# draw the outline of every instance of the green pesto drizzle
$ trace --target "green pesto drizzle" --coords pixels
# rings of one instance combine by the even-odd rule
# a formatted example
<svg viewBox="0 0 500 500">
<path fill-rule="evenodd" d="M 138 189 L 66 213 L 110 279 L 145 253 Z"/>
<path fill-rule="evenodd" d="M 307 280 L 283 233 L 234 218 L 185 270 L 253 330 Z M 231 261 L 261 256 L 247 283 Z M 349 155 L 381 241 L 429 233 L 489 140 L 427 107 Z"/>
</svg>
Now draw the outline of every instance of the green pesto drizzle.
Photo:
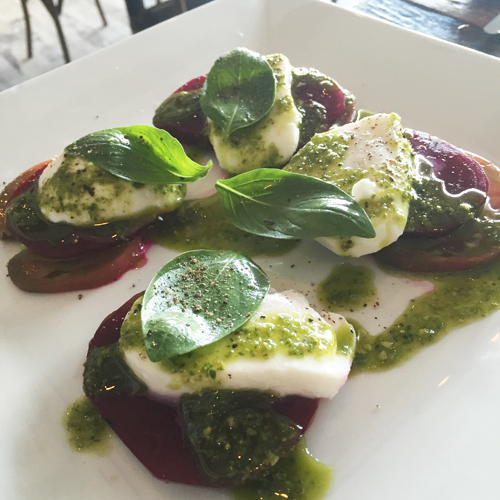
<svg viewBox="0 0 500 500">
<path fill-rule="evenodd" d="M 130 182 L 122 179 L 100 168 L 93 163 L 79 158 L 73 158 L 64 153 L 64 157 L 60 166 L 55 172 L 38 190 L 39 204 L 42 212 L 48 212 L 63 213 L 69 215 L 70 219 L 77 219 L 83 215 L 85 220 L 89 219 L 87 225 L 104 222 L 115 222 L 108 218 L 107 212 L 109 204 L 114 200 L 119 200 L 124 210 L 133 205 L 133 191 L 144 190 L 149 197 L 154 196 L 158 200 L 163 200 L 163 212 L 173 210 L 183 201 L 186 191 L 186 186 L 177 184 L 160 184 L 150 185 Z M 136 214 L 136 218 L 154 213 L 159 210 L 152 204 L 140 214 Z"/>
<path fill-rule="evenodd" d="M 372 336 L 359 324 L 354 324 L 358 338 L 355 356 L 351 373 L 386 370 L 402 364 L 414 356 L 420 349 L 436 342 L 452 330 L 482 319 L 500 308 L 500 261 L 485 268 L 472 270 L 467 272 L 439 274 L 440 275 L 401 273 L 386 269 L 391 274 L 403 276 L 412 279 L 427 279 L 433 283 L 435 287 L 433 291 L 411 300 L 407 308 L 395 321 L 392 325 L 376 336 Z"/>
<path fill-rule="evenodd" d="M 343 162 L 351 143 L 351 139 L 345 135 L 330 132 L 315 135 L 290 161 L 284 168 L 284 170 L 315 177 L 328 182 L 334 182 L 342 189 L 348 193 L 351 188 L 360 178 L 360 173 L 350 168 L 343 168 Z"/>
<path fill-rule="evenodd" d="M 233 250 L 239 252 L 248 257 L 265 254 L 271 256 L 284 254 L 297 245 L 298 241 L 294 240 L 279 240 L 253 235 L 239 229 L 234 226 L 225 218 L 218 195 L 198 201 L 187 202 L 176 212 L 164 215 L 161 221 L 157 221 L 147 236 L 155 242 L 180 252 L 197 249 Z"/>
<path fill-rule="evenodd" d="M 349 263 L 343 263 L 332 270 L 330 274 L 318 287 L 317 293 L 320 301 L 324 307 L 331 311 L 343 311 L 347 310 L 354 311 L 359 310 L 366 306 L 368 302 L 372 300 L 376 297 L 377 292 L 374 282 L 374 274 L 370 269 L 363 266 L 354 266 Z"/>
<path fill-rule="evenodd" d="M 297 358 L 311 356 L 317 359 L 335 352 L 340 355 L 347 355 L 351 353 L 354 345 L 354 337 L 347 325 L 343 324 L 336 328 L 335 335 L 331 335 L 332 330 L 329 324 L 309 316 L 298 318 L 286 313 L 263 315 L 256 319 L 252 319 L 235 332 L 211 344 L 199 348 L 191 352 L 160 361 L 157 365 L 167 372 L 176 375 L 171 384 L 173 390 L 184 384 L 196 389 L 202 386 L 218 387 L 222 381 L 219 373 L 225 372 L 232 362 L 241 359 L 265 360 L 277 355 L 283 355 Z M 121 352 L 131 349 L 145 350 L 141 328 L 140 313 L 142 298 L 139 298 L 132 307 L 122 326 L 120 341 Z"/>
<path fill-rule="evenodd" d="M 305 439 L 304 437 L 289 455 L 280 459 L 265 478 L 254 481 L 250 481 L 246 484 L 232 489 L 231 494 L 235 500 L 273 500 L 280 498 L 291 500 L 319 500 L 325 497 L 331 485 L 333 478 L 333 472 L 331 468 L 319 462 L 310 455 L 306 447 Z"/>
<path fill-rule="evenodd" d="M 203 471 L 212 480 L 228 485 L 242 484 L 251 479 L 265 475 L 280 459 L 290 453 L 300 438 L 300 427 L 287 417 L 273 410 L 274 397 L 267 392 L 253 391 L 210 390 L 199 394 L 184 394 L 179 403 L 179 412 L 182 417 L 186 437 L 191 443 Z"/>
<path fill-rule="evenodd" d="M 404 137 L 399 118 L 395 113 L 388 115 L 375 115 L 366 118 L 361 122 L 356 122 L 340 128 L 317 134 L 297 153 L 283 169 L 291 172 L 313 176 L 335 184 L 348 194 L 352 194 L 353 186 L 362 179 L 368 179 L 377 185 L 377 194 L 359 201 L 370 218 L 377 217 L 386 218 L 389 213 L 402 229 L 406 223 L 407 215 L 404 208 L 405 202 L 410 199 L 412 171 L 411 150 L 408 140 Z M 359 159 L 359 152 L 350 157 L 350 151 L 372 146 L 374 153 L 367 152 L 365 165 Z M 368 139 L 365 129 L 368 125 L 374 131 Z"/>
<path fill-rule="evenodd" d="M 83 397 L 71 404 L 66 410 L 63 416 L 63 425 L 66 430 L 69 444 L 72 449 L 79 452 L 92 453 L 101 456 L 109 454 L 112 448 L 112 444 L 110 439 L 112 432 L 109 426 L 100 415 L 96 411 L 87 397 Z"/>
</svg>

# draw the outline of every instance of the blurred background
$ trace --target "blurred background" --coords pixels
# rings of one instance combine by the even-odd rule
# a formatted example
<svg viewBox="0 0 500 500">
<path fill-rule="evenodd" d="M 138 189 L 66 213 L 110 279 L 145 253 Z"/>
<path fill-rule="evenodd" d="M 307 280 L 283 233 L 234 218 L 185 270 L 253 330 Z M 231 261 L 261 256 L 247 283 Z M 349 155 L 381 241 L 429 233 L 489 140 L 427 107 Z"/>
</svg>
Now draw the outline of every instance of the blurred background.
<svg viewBox="0 0 500 500">
<path fill-rule="evenodd" d="M 126 38 L 152 25 L 203 5 L 212 0 L 0 0 L 0 91 L 4 90 L 36 76 Z M 500 57 L 500 0 L 324 0 L 429 35 L 434 36 Z"/>
</svg>

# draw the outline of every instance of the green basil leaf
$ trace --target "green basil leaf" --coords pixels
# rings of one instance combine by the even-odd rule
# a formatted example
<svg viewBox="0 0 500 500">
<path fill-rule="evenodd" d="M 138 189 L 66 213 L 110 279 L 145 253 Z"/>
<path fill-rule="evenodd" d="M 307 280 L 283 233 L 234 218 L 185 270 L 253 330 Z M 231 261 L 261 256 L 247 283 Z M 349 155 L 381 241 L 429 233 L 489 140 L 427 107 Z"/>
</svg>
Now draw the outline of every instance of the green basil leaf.
<svg viewBox="0 0 500 500">
<path fill-rule="evenodd" d="M 359 204 L 350 196 L 335 185 L 310 176 L 274 169 L 256 169 L 229 179 L 217 181 L 216 185 L 225 215 L 234 225 L 243 230 L 258 235 L 282 239 L 309 239 L 333 236 L 357 236 L 369 238 L 375 237 L 375 231 L 369 217 Z"/>
<path fill-rule="evenodd" d="M 236 130 L 249 126 L 263 118 L 270 110 L 274 104 L 276 92 L 276 80 L 273 70 L 265 58 L 256 53 L 243 48 L 239 48 L 229 52 L 217 59 L 207 76 L 200 102 L 203 112 L 219 126 L 227 136 Z"/>
<path fill-rule="evenodd" d="M 191 351 L 197 348 L 211 343 L 229 334 L 246 322 L 261 303 L 268 291 L 270 286 L 268 278 L 258 266 L 240 254 L 231 251 L 195 250 L 181 254 L 166 264 L 154 277 L 145 293 L 141 315 L 142 325 L 146 349 L 149 358 L 154 362 Z"/>
<path fill-rule="evenodd" d="M 143 183 L 188 183 L 193 182 L 206 176 L 212 165 L 211 161 L 205 166 L 200 165 L 191 160 L 185 153 L 180 143 L 167 132 L 147 125 L 138 125 L 127 127 L 107 129 L 86 135 L 70 145 L 65 150 L 66 154 L 92 162 L 99 167 L 118 177 L 134 182 Z"/>
</svg>

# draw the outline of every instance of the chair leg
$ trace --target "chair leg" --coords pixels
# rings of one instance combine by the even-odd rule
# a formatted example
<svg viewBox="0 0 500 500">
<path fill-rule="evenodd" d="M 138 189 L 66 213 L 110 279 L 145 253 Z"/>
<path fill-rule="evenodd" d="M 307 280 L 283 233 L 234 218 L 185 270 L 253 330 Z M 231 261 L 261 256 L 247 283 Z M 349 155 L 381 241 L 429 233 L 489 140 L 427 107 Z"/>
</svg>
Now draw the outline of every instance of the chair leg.
<svg viewBox="0 0 500 500">
<path fill-rule="evenodd" d="M 32 45 L 32 35 L 31 26 L 27 4 L 27 0 L 21 0 L 22 7 L 25 21 L 26 29 L 27 54 L 29 60 L 33 57 Z"/>
<path fill-rule="evenodd" d="M 63 53 L 64 59 L 66 63 L 70 62 L 70 58 L 63 31 L 59 20 L 58 11 L 58 5 L 51 0 L 42 0 L 43 5 L 44 4 L 52 18 L 55 24 L 61 46 Z M 62 6 L 62 2 L 60 2 L 59 6 Z"/>
<path fill-rule="evenodd" d="M 65 62 L 68 63 L 70 62 L 70 57 L 68 49 L 66 43 L 63 31 L 57 15 L 54 19 L 54 20 L 58 34 L 64 57 Z"/>
<path fill-rule="evenodd" d="M 95 0 L 96 5 L 100 15 L 103 22 L 103 26 L 107 26 L 107 21 L 105 17 L 104 12 L 100 3 L 99 0 Z"/>
</svg>

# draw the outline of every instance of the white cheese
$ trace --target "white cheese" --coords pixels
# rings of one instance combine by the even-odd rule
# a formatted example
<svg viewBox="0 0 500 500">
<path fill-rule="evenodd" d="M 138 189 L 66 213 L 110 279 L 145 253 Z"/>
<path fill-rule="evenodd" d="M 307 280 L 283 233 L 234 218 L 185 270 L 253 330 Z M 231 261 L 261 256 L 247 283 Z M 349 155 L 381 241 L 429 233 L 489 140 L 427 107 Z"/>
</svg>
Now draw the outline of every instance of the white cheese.
<svg viewBox="0 0 500 500">
<path fill-rule="evenodd" d="M 140 184 L 119 178 L 85 160 L 66 157 L 62 154 L 54 159 L 44 171 L 39 180 L 39 197 L 41 213 L 50 221 L 56 223 L 67 223 L 77 226 L 89 226 L 95 224 L 125 220 L 153 214 L 161 214 L 175 209 L 184 199 L 186 187 L 178 184 Z"/>
<path fill-rule="evenodd" d="M 182 355 L 172 364 L 169 360 L 156 363 L 150 362 L 143 345 L 128 345 L 124 342 L 120 342 L 122 353 L 127 364 L 140 380 L 144 382 L 152 394 L 162 398 L 178 399 L 182 394 L 205 389 L 225 388 L 237 390 L 250 389 L 269 391 L 280 396 L 295 395 L 318 398 L 332 398 L 346 381 L 352 362 L 355 343 L 355 332 L 342 316 L 329 314 L 326 321 L 311 308 L 306 298 L 298 292 L 287 291 L 282 293 L 268 294 L 259 308 L 241 329 L 240 335 L 234 333 L 216 342 L 193 351 L 192 355 Z M 140 329 L 140 320 L 132 315 L 133 306 L 121 330 L 124 339 L 124 328 Z M 272 329 L 283 327 L 291 319 L 294 327 L 283 331 L 285 342 L 278 343 Z M 246 349 L 241 349 L 242 338 L 246 339 Z M 278 316 L 285 319 L 284 324 L 276 321 Z M 294 339 L 301 344 L 294 350 Z M 313 347 L 308 350 L 303 348 L 302 343 Z M 179 371 L 179 362 L 187 365 Z M 259 354 L 252 357 L 254 347 Z M 251 332 L 250 336 L 246 336 L 245 331 Z M 288 341 L 292 346 L 286 347 Z"/>
<path fill-rule="evenodd" d="M 394 114 L 376 114 L 353 123 L 318 134 L 295 155 L 285 169 L 294 172 L 313 176 L 335 184 L 352 197 L 364 208 L 371 220 L 376 232 L 375 238 L 347 237 L 332 237 L 318 238 L 319 242 L 339 255 L 351 257 L 357 257 L 375 252 L 397 240 L 402 233 L 407 222 L 414 171 L 411 148 L 403 132 L 399 117 Z"/>
<path fill-rule="evenodd" d="M 259 168 L 270 168 L 282 166 L 289 160 L 298 147 L 302 117 L 294 102 L 291 89 L 292 81 L 292 67 L 289 61 L 285 56 L 279 54 L 266 57 L 274 72 L 277 82 L 275 103 L 267 115 L 255 124 L 233 132 L 228 138 L 224 135 L 219 127 L 209 120 L 208 134 L 218 160 L 221 167 L 230 173 L 237 174 Z"/>
</svg>

